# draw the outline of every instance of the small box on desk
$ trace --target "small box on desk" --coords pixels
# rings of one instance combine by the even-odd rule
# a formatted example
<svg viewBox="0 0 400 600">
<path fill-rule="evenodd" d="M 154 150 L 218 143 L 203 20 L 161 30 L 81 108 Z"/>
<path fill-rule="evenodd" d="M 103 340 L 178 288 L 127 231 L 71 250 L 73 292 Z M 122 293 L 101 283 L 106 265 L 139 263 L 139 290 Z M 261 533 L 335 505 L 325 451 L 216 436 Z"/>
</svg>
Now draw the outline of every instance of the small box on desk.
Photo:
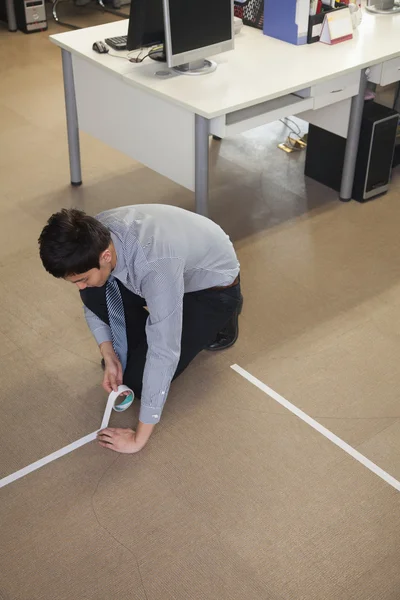
<svg viewBox="0 0 400 600">
<path fill-rule="evenodd" d="M 335 9 L 327 9 L 327 10 L 315 15 L 311 15 L 309 19 L 308 35 L 307 40 L 308 44 L 314 43 L 319 41 L 322 30 L 324 20 L 327 13 Z"/>
<path fill-rule="evenodd" d="M 309 19 L 307 43 L 311 44 L 320 41 L 320 37 L 324 23 L 325 17 L 328 13 L 345 8 L 349 8 L 347 4 L 338 2 L 335 8 L 331 8 L 327 6 L 323 6 L 321 12 L 315 15 L 310 15 Z"/>
</svg>

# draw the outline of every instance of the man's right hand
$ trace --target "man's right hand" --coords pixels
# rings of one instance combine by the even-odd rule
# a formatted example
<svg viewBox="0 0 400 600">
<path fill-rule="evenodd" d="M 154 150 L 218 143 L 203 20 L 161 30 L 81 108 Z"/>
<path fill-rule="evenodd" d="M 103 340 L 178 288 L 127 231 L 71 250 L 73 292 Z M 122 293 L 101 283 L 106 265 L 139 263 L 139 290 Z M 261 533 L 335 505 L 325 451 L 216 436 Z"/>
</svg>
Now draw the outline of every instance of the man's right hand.
<svg viewBox="0 0 400 600">
<path fill-rule="evenodd" d="M 109 393 L 118 391 L 118 386 L 123 384 L 123 375 L 122 366 L 116 354 L 115 353 L 111 342 L 105 342 L 100 345 L 100 350 L 105 362 L 105 367 L 103 381 L 102 385 L 106 392 Z"/>
</svg>

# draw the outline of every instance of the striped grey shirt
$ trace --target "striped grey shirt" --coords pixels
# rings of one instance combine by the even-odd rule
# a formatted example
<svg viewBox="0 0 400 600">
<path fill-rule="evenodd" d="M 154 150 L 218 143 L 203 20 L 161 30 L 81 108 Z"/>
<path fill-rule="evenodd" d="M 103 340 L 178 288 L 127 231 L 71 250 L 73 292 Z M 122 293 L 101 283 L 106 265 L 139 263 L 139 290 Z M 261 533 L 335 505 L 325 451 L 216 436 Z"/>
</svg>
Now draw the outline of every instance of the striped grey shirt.
<svg viewBox="0 0 400 600">
<path fill-rule="evenodd" d="M 207 218 L 173 206 L 155 204 L 127 206 L 100 213 L 96 218 L 110 230 L 118 260 L 112 274 L 129 290 L 145 299 L 149 312 L 146 327 L 148 349 L 144 373 L 140 415 L 140 422 L 153 424 L 158 422 L 179 360 L 182 328 L 183 298 L 184 293 L 231 284 L 239 274 L 239 264 L 231 241 L 219 226 Z M 91 311 L 85 307 L 85 318 L 98 344 L 111 340 L 111 329 Z"/>
</svg>

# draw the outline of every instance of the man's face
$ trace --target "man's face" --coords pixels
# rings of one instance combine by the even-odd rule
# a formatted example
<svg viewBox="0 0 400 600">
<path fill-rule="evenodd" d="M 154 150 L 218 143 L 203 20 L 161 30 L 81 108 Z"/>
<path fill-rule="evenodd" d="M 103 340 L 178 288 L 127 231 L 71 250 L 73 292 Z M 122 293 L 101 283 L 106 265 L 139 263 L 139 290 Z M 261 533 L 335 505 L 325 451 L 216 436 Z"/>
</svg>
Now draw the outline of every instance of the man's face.
<svg viewBox="0 0 400 600">
<path fill-rule="evenodd" d="M 105 285 L 112 271 L 111 256 L 109 250 L 106 250 L 100 257 L 100 269 L 94 268 L 84 273 L 67 276 L 65 279 L 70 282 L 76 284 L 79 290 L 83 290 L 87 288 L 96 287 L 101 287 Z"/>
</svg>

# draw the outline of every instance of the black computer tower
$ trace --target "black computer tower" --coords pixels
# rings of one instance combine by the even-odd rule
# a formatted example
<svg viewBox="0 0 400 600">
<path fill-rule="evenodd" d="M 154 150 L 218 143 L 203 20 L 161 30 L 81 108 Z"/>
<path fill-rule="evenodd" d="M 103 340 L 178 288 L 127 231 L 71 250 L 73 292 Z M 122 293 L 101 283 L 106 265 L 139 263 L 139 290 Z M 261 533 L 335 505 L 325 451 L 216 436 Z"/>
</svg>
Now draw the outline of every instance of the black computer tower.
<svg viewBox="0 0 400 600">
<path fill-rule="evenodd" d="M 399 116 L 398 112 L 368 100 L 365 105 L 361 129 L 352 197 L 359 202 L 364 202 L 388 191 L 390 182 Z M 345 153 L 346 139 L 337 135 L 310 124 L 307 143 L 305 174 L 335 190 L 340 191 L 341 180 Z"/>
<path fill-rule="evenodd" d="M 14 5 L 18 29 L 26 33 L 32 33 L 36 31 L 41 31 L 46 30 L 48 26 L 47 23 L 45 0 L 14 0 Z"/>
</svg>

